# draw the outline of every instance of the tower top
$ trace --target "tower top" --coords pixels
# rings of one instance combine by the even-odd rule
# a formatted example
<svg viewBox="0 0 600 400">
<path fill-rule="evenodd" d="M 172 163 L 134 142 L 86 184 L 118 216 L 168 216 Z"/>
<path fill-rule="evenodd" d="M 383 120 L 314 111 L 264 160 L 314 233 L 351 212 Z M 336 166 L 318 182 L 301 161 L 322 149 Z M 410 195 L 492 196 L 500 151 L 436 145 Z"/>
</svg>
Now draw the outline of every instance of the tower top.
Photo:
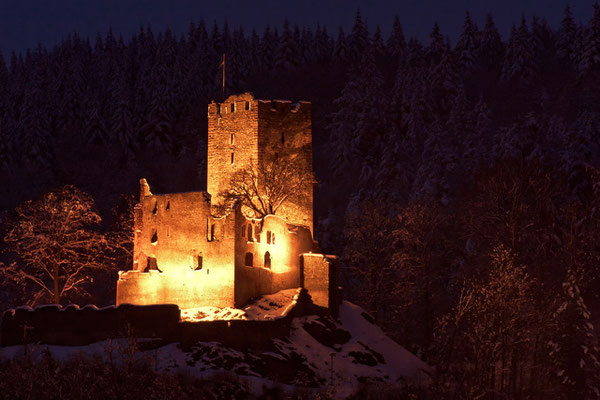
<svg viewBox="0 0 600 400">
<path fill-rule="evenodd" d="M 241 94 L 231 95 L 223 102 L 216 102 L 213 100 L 208 106 L 208 112 L 209 116 L 229 114 L 251 110 L 260 108 L 263 111 L 268 110 L 275 112 L 293 112 L 293 113 L 310 111 L 310 107 L 311 103 L 307 101 L 300 101 L 294 104 L 289 100 L 263 100 L 255 98 L 251 92 L 246 92 Z"/>
</svg>

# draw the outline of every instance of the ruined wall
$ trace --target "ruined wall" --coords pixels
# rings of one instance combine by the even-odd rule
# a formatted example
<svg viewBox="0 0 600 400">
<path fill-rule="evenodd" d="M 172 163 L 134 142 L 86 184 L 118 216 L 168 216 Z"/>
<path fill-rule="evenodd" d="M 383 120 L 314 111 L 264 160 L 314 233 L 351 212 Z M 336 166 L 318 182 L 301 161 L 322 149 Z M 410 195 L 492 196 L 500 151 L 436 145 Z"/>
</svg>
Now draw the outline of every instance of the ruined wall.
<svg viewBox="0 0 600 400">
<path fill-rule="evenodd" d="M 192 322 L 180 322 L 180 309 L 175 305 L 161 305 L 139 306 L 126 305 L 114 306 L 99 309 L 94 306 L 79 307 L 72 305 L 62 308 L 56 305 L 42 306 L 33 309 L 26 307 L 5 311 L 0 323 L 0 346 L 9 346 L 28 343 L 80 346 L 112 338 L 159 338 L 167 342 L 178 342 L 184 345 L 193 345 L 200 341 L 208 342 L 217 341 L 237 349 L 253 348 L 258 349 L 271 347 L 273 339 L 281 339 L 288 335 L 293 318 L 318 312 L 314 307 L 305 289 L 303 289 L 298 291 L 290 307 L 280 316 L 272 320 L 223 320 Z"/>
<path fill-rule="evenodd" d="M 293 104 L 289 101 L 278 100 L 270 101 L 260 100 L 258 104 L 259 161 L 271 159 L 276 154 L 297 154 L 300 168 L 299 172 L 305 176 L 307 181 L 312 182 L 313 177 L 312 144 L 311 102 L 301 102 Z M 313 234 L 313 184 L 307 184 L 302 196 L 294 201 L 285 203 L 276 213 L 291 223 L 304 225 L 308 226 Z"/>
<path fill-rule="evenodd" d="M 236 170 L 248 168 L 252 160 L 255 165 L 258 160 L 258 111 L 257 102 L 251 94 L 247 93 L 235 96 L 231 96 L 223 103 L 211 103 L 208 107 L 208 143 L 207 166 L 207 190 L 213 197 L 213 203 L 217 205 L 219 193 L 228 187 L 231 174 Z"/>
<path fill-rule="evenodd" d="M 134 247 L 134 270 L 121 274 L 117 283 L 117 303 L 148 304 L 175 303 L 182 307 L 215 306 L 225 307 L 234 305 L 234 246 L 235 224 L 234 215 L 217 218 L 211 217 L 209 196 L 203 192 L 182 193 L 144 196 L 136 209 Z"/>
<path fill-rule="evenodd" d="M 280 290 L 300 286 L 299 254 L 314 251 L 314 243 L 310 232 L 307 227 L 289 224 L 277 216 L 267 216 L 261 220 L 255 220 L 247 219 L 240 214 L 236 219 L 236 245 L 235 252 L 236 258 L 235 293 L 236 305 L 242 305 L 250 299 L 259 295 L 275 293 Z M 248 253 L 252 254 L 252 266 L 246 266 L 246 257 Z M 248 232 L 251 227 L 252 237 L 248 238 Z M 270 258 L 270 267 L 264 264 Z M 265 257 L 267 251 L 269 256 Z"/>
<path fill-rule="evenodd" d="M 338 277 L 339 273 L 337 257 L 328 255 L 316 254 L 301 254 L 302 287 L 308 290 L 314 304 L 321 307 L 328 308 L 333 316 L 337 316 L 338 314 L 340 299 L 338 293 Z"/>
</svg>

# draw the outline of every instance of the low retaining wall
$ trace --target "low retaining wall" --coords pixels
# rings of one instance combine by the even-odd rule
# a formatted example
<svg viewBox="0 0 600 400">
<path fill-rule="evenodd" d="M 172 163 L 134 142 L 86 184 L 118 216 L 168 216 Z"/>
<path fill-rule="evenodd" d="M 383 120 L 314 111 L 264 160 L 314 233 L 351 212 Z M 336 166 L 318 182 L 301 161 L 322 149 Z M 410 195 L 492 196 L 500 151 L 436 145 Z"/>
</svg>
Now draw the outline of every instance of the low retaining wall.
<svg viewBox="0 0 600 400">
<path fill-rule="evenodd" d="M 141 337 L 169 337 L 176 328 L 180 319 L 180 311 L 177 305 L 159 305 L 137 306 L 124 304 L 117 307 L 113 306 L 100 309 L 91 305 L 80 308 L 74 305 L 61 308 L 56 305 L 47 305 L 35 308 L 23 307 L 6 311 L 2 318 L 0 329 L 0 347 L 29 343 L 38 343 L 62 345 L 84 345 L 105 339 L 134 336 Z"/>
<path fill-rule="evenodd" d="M 294 301 L 285 311 L 281 317 L 271 320 L 222 320 L 191 322 L 180 322 L 180 311 L 177 305 L 154 305 L 140 306 L 125 304 L 98 309 L 94 306 L 77 307 L 72 305 L 64 308 L 54 305 L 42 306 L 34 309 L 23 307 L 6 311 L 3 316 L 0 327 L 0 346 L 4 347 L 8 346 L 31 343 L 78 346 L 113 338 L 133 337 L 142 338 L 160 338 L 170 342 L 179 342 L 185 345 L 190 345 L 200 341 L 205 342 L 216 341 L 237 349 L 269 347 L 272 339 L 285 337 L 289 333 L 293 317 L 323 312 L 323 309 L 314 305 L 306 289 L 300 289 Z"/>
</svg>

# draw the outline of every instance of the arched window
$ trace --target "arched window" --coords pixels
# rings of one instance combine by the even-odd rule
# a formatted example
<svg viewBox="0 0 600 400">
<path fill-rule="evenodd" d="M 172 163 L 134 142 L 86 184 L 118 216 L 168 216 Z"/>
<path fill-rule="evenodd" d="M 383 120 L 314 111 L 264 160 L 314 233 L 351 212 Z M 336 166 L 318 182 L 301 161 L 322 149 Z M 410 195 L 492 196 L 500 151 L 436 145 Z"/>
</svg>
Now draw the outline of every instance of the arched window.
<svg viewBox="0 0 600 400">
<path fill-rule="evenodd" d="M 245 266 L 252 267 L 253 265 L 253 254 L 249 252 L 247 252 L 245 256 Z"/>
<path fill-rule="evenodd" d="M 269 252 L 267 251 L 264 256 L 264 267 L 270 269 L 271 267 L 271 257 Z"/>
<path fill-rule="evenodd" d="M 248 229 L 247 233 L 248 237 L 248 241 L 253 241 L 253 236 L 252 225 L 248 225 Z"/>
</svg>

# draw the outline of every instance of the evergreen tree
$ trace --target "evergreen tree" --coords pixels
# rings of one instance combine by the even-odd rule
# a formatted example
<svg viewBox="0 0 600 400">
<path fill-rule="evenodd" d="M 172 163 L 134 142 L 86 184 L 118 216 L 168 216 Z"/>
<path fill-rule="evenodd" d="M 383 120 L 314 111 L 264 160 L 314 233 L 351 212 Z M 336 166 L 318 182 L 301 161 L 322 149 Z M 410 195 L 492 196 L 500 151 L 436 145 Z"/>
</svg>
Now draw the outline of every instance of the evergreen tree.
<svg viewBox="0 0 600 400">
<path fill-rule="evenodd" d="M 572 65 L 575 58 L 575 54 L 577 27 L 572 16 L 570 7 L 567 5 L 564 12 L 564 16 L 561 22 L 560 27 L 557 33 L 557 54 L 566 65 Z"/>
<path fill-rule="evenodd" d="M 355 18 L 355 22 L 351 33 L 348 39 L 348 53 L 351 60 L 356 61 L 360 60 L 363 55 L 365 51 L 369 46 L 369 35 L 368 30 L 361 17 L 360 9 L 357 9 Z"/>
<path fill-rule="evenodd" d="M 511 83 L 515 83 L 523 85 L 528 85 L 533 83 L 537 77 L 537 67 L 534 50 L 531 45 L 531 35 L 528 29 L 525 18 L 523 17 L 520 25 L 517 29 L 513 26 L 509 40 L 502 68 L 501 78 L 504 82 Z"/>
<path fill-rule="evenodd" d="M 289 27 L 289 23 L 286 18 L 283 25 L 283 29 L 279 44 L 275 61 L 275 66 L 282 70 L 293 70 L 299 65 L 300 59 L 298 45 Z"/>
<path fill-rule="evenodd" d="M 483 30 L 481 36 L 478 58 L 480 64 L 486 69 L 491 69 L 496 68 L 501 64 L 504 53 L 504 46 L 497 30 L 491 14 L 488 14 L 486 18 L 486 22 Z"/>
<path fill-rule="evenodd" d="M 388 39 L 386 49 L 389 55 L 396 59 L 398 59 L 404 55 L 407 50 L 405 37 L 401 26 L 399 17 L 395 15 L 392 30 Z"/>
<path fill-rule="evenodd" d="M 600 5 L 596 2 L 593 6 L 594 9 L 593 16 L 587 28 L 584 41 L 579 67 L 579 73 L 583 75 L 592 71 L 596 71 L 600 63 Z"/>
<path fill-rule="evenodd" d="M 340 25 L 338 32 L 337 41 L 336 39 L 334 50 L 334 59 L 339 62 L 344 61 L 348 55 L 347 43 L 344 32 L 342 27 Z"/>
<path fill-rule="evenodd" d="M 428 62 L 430 66 L 435 66 L 439 64 L 441 60 L 443 55 L 447 50 L 446 44 L 440 30 L 439 26 L 437 22 L 435 22 L 432 31 L 429 36 L 430 38 L 430 42 L 426 49 L 426 55 Z"/>
<path fill-rule="evenodd" d="M 457 55 L 460 68 L 463 73 L 470 73 L 475 67 L 477 51 L 479 50 L 479 33 L 476 24 L 472 21 L 468 12 L 467 12 L 464 20 L 463 29 L 456 46 L 455 51 Z"/>
</svg>

